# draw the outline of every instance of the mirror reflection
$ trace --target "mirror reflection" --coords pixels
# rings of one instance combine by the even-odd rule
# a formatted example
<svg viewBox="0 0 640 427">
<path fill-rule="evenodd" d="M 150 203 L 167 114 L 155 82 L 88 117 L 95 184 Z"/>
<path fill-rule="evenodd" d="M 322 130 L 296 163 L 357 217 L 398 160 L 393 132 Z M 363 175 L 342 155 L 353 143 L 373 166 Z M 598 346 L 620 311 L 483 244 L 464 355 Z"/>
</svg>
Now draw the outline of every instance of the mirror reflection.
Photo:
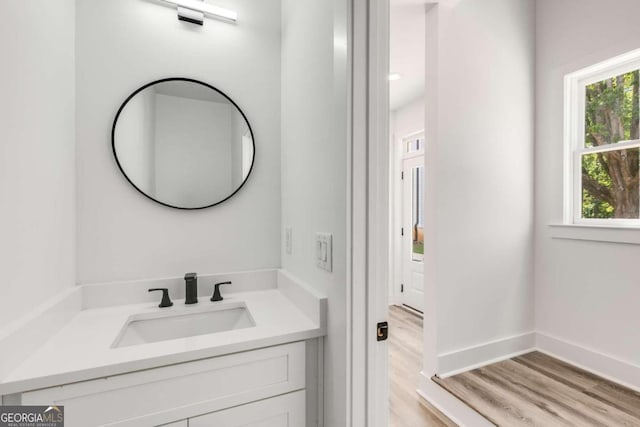
<svg viewBox="0 0 640 427">
<path fill-rule="evenodd" d="M 242 111 L 223 93 L 204 83 L 188 79 L 166 79 L 145 86 L 130 96 L 121 107 L 115 119 L 112 136 L 113 148 L 118 165 L 130 183 L 146 196 L 167 206 L 184 209 L 198 209 L 215 205 L 229 198 L 242 187 L 252 169 L 254 157 L 254 143 L 252 131 Z"/>
</svg>

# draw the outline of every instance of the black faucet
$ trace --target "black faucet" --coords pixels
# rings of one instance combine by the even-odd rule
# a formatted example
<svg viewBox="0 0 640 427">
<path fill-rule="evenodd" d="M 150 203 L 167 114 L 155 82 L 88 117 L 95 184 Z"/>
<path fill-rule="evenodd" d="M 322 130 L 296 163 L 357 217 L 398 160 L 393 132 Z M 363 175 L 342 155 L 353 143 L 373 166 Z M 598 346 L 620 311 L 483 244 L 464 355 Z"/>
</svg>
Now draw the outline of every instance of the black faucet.
<svg viewBox="0 0 640 427">
<path fill-rule="evenodd" d="M 221 294 L 219 288 L 220 285 L 230 285 L 233 283 L 230 281 L 225 281 L 227 282 L 222 282 L 214 284 L 214 291 L 213 295 L 210 300 L 214 302 L 218 301 L 222 301 L 224 299 Z"/>
<path fill-rule="evenodd" d="M 168 290 L 167 288 L 153 288 L 148 290 L 148 292 L 158 291 L 162 291 L 163 293 L 161 302 L 159 305 L 160 309 L 161 308 L 169 307 L 173 305 L 173 303 L 170 299 L 169 295 Z"/>
<path fill-rule="evenodd" d="M 185 283 L 185 304 L 194 304 L 198 303 L 197 278 L 197 273 L 188 273 L 184 275 Z"/>
</svg>

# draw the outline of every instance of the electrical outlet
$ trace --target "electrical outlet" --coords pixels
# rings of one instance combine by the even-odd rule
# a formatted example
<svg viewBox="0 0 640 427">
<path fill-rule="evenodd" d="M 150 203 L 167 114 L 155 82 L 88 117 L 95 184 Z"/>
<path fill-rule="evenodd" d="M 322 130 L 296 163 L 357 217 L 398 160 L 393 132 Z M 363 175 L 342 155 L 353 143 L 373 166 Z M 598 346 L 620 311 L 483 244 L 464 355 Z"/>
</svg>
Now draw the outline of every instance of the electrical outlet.
<svg viewBox="0 0 640 427">
<path fill-rule="evenodd" d="M 285 250 L 286 254 L 292 254 L 292 228 L 290 227 L 286 227 L 285 230 Z"/>
<path fill-rule="evenodd" d="M 327 271 L 332 272 L 332 234 L 328 233 L 316 233 L 315 250 L 316 248 L 316 266 Z"/>
</svg>

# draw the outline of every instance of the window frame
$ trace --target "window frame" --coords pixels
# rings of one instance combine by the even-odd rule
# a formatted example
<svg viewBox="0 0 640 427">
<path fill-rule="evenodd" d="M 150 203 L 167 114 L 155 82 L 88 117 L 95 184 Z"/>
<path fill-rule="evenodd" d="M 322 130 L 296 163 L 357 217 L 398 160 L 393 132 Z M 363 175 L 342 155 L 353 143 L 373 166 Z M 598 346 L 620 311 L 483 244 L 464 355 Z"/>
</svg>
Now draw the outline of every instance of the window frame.
<svg viewBox="0 0 640 427">
<path fill-rule="evenodd" d="M 613 77 L 640 69 L 640 49 L 635 50 L 566 75 L 564 79 L 564 165 L 563 224 L 570 225 L 608 227 L 640 228 L 640 219 L 605 218 L 582 218 L 582 156 L 587 154 L 636 148 L 640 148 L 640 140 L 623 141 L 605 146 L 593 147 L 585 147 L 585 115 L 586 87 L 590 85 Z"/>
<path fill-rule="evenodd" d="M 401 138 L 402 152 L 401 158 L 403 159 L 420 156 L 423 156 L 425 151 L 425 143 L 426 145 L 425 132 L 423 131 L 418 131 L 407 135 Z M 407 143 L 411 142 L 419 141 L 418 140 L 422 142 L 418 150 L 410 151 L 407 150 Z"/>
</svg>

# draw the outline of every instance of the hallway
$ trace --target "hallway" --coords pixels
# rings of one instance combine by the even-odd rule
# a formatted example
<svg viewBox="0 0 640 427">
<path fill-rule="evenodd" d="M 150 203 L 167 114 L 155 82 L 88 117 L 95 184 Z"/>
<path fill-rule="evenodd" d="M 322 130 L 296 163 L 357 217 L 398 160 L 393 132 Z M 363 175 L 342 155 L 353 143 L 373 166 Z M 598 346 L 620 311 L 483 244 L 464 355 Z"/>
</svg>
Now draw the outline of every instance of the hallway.
<svg viewBox="0 0 640 427">
<path fill-rule="evenodd" d="M 422 318 L 398 306 L 389 306 L 389 317 L 390 335 L 389 339 L 390 369 L 390 427 L 445 427 L 456 426 L 448 418 L 427 402 L 421 399 L 417 393 L 419 373 L 421 369 L 422 347 Z"/>
</svg>

